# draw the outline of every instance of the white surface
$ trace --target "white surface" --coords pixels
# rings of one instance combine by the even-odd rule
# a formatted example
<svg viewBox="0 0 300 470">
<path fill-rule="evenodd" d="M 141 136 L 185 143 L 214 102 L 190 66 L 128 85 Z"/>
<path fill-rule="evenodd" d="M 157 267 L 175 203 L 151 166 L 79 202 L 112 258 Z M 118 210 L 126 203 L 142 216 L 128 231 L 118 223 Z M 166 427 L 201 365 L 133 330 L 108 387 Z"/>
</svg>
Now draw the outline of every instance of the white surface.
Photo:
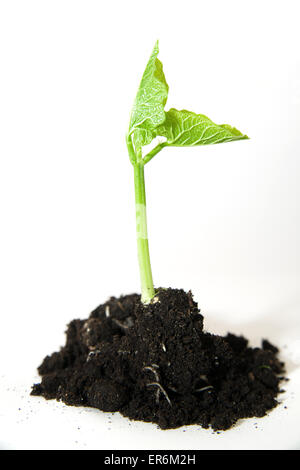
<svg viewBox="0 0 300 470">
<path fill-rule="evenodd" d="M 154 449 L 299 448 L 299 390 L 300 260 L 300 189 L 299 122 L 300 116 L 299 5 L 297 1 L 261 1 L 241 2 L 162 1 L 143 2 L 131 1 L 29 1 L 0 2 L 0 239 L 0 308 L 2 316 L 0 334 L 0 448 L 150 448 Z M 170 89 L 168 107 L 186 108 L 206 114 L 216 122 L 233 124 L 252 138 L 247 141 L 201 148 L 165 150 L 146 167 L 148 222 L 153 271 L 156 285 L 191 288 L 205 316 L 207 329 L 220 333 L 228 331 L 245 334 L 257 345 L 262 336 L 282 346 L 282 358 L 287 361 L 290 382 L 284 387 L 283 403 L 266 418 L 242 422 L 235 429 L 218 435 L 195 427 L 170 431 L 160 431 L 150 424 L 132 423 L 116 414 L 112 417 L 89 409 L 76 409 L 28 396 L 36 367 L 44 356 L 63 344 L 65 324 L 75 317 L 85 318 L 93 308 L 110 296 L 139 290 L 135 240 L 132 172 L 126 152 L 124 140 L 130 109 L 143 68 L 156 38 L 160 39 L 161 57 Z"/>
<path fill-rule="evenodd" d="M 280 405 L 269 413 L 266 417 L 240 420 L 234 428 L 219 434 L 203 429 L 198 426 L 188 426 L 173 430 L 162 431 L 153 424 L 129 421 L 118 413 L 105 413 L 89 408 L 79 408 L 69 407 L 64 404 L 29 396 L 32 381 L 39 381 L 28 364 L 34 364 L 41 355 L 41 347 L 36 351 L 24 351 L 27 367 L 24 360 L 22 368 L 17 371 L 9 372 L 1 376 L 1 392 L 0 411 L 1 433 L 0 448 L 13 449 L 120 449 L 124 450 L 137 449 L 233 449 L 300 449 L 299 421 L 300 411 L 299 389 L 300 385 L 300 343 L 298 334 L 295 330 L 298 321 L 300 301 L 298 297 L 298 302 L 292 305 L 285 304 L 279 305 L 279 310 L 284 312 L 286 323 L 282 324 L 282 320 L 275 308 L 267 314 L 258 318 L 249 315 L 242 323 L 236 322 L 233 315 L 228 315 L 226 321 L 219 315 L 210 314 L 205 326 L 208 330 L 223 334 L 229 329 L 237 333 L 241 332 L 248 336 L 254 346 L 259 345 L 262 336 L 273 340 L 281 349 L 281 359 L 286 362 L 288 381 L 281 383 L 285 393 L 279 395 Z M 243 304 L 242 298 L 238 296 L 238 302 L 233 305 Z M 297 287 L 290 284 L 283 289 Z M 253 284 L 249 283 L 254 291 L 258 291 Z M 54 349 L 48 346 L 47 353 Z M 51 335 L 52 342 L 55 335 Z"/>
</svg>

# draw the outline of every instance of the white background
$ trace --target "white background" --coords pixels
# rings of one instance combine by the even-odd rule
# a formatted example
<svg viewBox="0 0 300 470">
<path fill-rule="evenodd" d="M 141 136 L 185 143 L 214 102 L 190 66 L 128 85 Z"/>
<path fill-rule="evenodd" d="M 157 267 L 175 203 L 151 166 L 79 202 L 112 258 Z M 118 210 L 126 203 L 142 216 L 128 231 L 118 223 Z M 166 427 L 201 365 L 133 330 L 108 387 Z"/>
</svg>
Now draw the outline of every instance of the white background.
<svg viewBox="0 0 300 470">
<path fill-rule="evenodd" d="M 300 109 L 299 2 L 295 1 L 155 1 L 30 1 L 1 0 L 0 7 L 0 286 L 1 293 L 0 363 L 0 448 L 125 448 L 295 448 L 300 446 L 298 424 L 300 405 L 295 391 L 299 378 L 300 350 L 299 330 L 300 320 L 300 198 L 299 179 Z M 244 422 L 233 430 L 219 435 L 193 427 L 164 433 L 151 424 L 131 423 L 117 414 L 111 417 L 93 410 L 79 410 L 27 396 L 32 382 L 37 380 L 36 367 L 44 356 L 63 344 L 65 325 L 75 317 L 85 318 L 91 310 L 111 296 L 140 291 L 136 254 L 133 179 L 124 139 L 131 107 L 140 78 L 156 39 L 160 40 L 160 57 L 170 89 L 167 107 L 184 108 L 208 115 L 214 122 L 231 124 L 250 136 L 251 140 L 205 147 L 164 149 L 146 168 L 149 238 L 155 286 L 191 288 L 206 319 L 206 328 L 216 333 L 234 332 L 248 336 L 255 346 L 264 336 L 280 345 L 290 378 L 283 404 L 264 419 Z"/>
</svg>

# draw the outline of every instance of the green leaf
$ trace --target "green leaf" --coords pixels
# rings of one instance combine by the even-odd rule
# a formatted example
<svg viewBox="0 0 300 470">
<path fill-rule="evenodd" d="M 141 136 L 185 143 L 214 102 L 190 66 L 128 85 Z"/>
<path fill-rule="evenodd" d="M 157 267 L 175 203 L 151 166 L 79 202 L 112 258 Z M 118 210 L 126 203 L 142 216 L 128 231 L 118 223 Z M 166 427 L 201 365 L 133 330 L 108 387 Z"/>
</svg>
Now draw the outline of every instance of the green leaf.
<svg viewBox="0 0 300 470">
<path fill-rule="evenodd" d="M 185 110 L 178 111 L 178 110 L 171 108 L 166 114 L 166 120 L 157 130 L 157 135 L 165 137 L 167 140 L 165 145 L 174 146 L 189 146 L 213 144 L 238 140 L 245 139 L 249 138 L 236 129 L 226 124 L 218 125 L 213 122 L 208 118 L 206 116 Z"/>
<path fill-rule="evenodd" d="M 136 96 L 131 115 L 129 129 L 129 133 L 133 138 L 133 142 L 136 150 L 142 149 L 141 147 L 150 143 L 156 135 L 155 129 L 165 121 L 165 114 L 164 107 L 166 103 L 168 95 L 168 88 L 163 71 L 162 63 L 157 58 L 159 51 L 157 40 L 154 48 L 145 70 Z"/>
</svg>

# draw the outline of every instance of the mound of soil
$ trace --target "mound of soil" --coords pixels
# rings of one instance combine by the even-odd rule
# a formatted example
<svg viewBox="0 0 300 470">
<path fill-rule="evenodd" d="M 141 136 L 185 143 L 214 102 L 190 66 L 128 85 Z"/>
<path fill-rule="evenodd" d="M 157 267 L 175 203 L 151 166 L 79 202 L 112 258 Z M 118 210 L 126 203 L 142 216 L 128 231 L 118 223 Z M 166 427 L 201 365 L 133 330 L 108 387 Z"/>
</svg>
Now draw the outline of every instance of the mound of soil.
<svg viewBox="0 0 300 470">
<path fill-rule="evenodd" d="M 277 358 L 278 349 L 263 339 L 262 348 L 250 348 L 246 339 L 232 334 L 222 337 L 203 331 L 203 318 L 190 292 L 173 289 L 159 289 L 153 303 L 144 307 L 136 294 L 111 299 L 93 311 L 87 320 L 73 320 L 68 326 L 66 344 L 60 351 L 46 357 L 38 369 L 42 382 L 34 385 L 31 393 L 49 399 L 61 400 L 69 405 L 94 407 L 104 411 L 117 411 L 132 419 L 157 423 L 162 429 L 173 428 L 189 424 L 196 424 L 216 430 L 227 430 L 240 418 L 265 416 L 266 412 L 276 406 L 283 365 Z"/>
</svg>

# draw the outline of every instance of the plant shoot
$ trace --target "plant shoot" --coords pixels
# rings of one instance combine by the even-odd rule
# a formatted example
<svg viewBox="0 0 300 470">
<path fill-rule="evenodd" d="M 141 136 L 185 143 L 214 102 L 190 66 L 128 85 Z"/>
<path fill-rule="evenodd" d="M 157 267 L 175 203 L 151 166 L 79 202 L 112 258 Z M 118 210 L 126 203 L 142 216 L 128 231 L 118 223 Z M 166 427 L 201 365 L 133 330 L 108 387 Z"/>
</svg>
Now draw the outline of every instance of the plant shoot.
<svg viewBox="0 0 300 470">
<path fill-rule="evenodd" d="M 155 295 L 150 260 L 147 229 L 146 201 L 144 171 L 144 166 L 165 147 L 175 146 L 182 147 L 213 144 L 234 141 L 249 138 L 235 128 L 227 124 L 217 125 L 204 115 L 185 110 L 172 109 L 165 111 L 165 107 L 168 95 L 168 86 L 164 75 L 162 63 L 157 57 L 159 50 L 157 41 L 145 70 L 137 93 L 131 114 L 129 127 L 126 139 L 130 160 L 134 169 L 136 216 L 137 245 L 141 284 L 141 299 L 144 304 L 150 303 Z M 143 147 L 150 144 L 156 137 L 160 137 L 159 142 L 150 152 L 143 156 Z"/>
</svg>

